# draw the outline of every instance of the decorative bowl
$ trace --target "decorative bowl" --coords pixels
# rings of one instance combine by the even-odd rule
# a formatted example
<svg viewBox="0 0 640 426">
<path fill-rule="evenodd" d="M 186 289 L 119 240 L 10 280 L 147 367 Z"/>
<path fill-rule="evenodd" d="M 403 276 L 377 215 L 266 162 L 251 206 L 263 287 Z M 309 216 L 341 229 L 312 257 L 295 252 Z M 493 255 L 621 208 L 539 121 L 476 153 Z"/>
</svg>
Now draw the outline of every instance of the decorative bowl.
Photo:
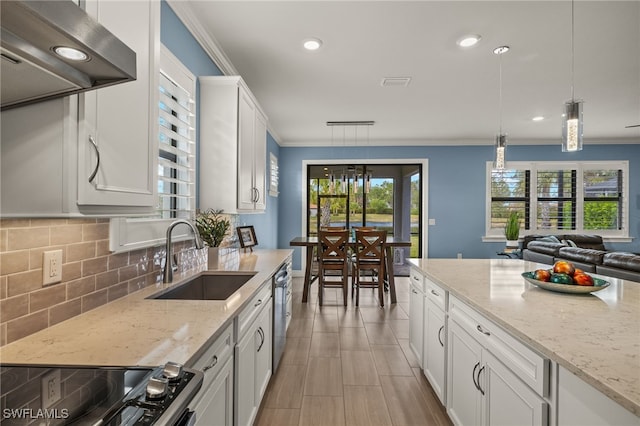
<svg viewBox="0 0 640 426">
<path fill-rule="evenodd" d="M 575 294 L 586 294 L 595 292 L 607 288 L 610 284 L 609 282 L 592 276 L 594 282 L 594 286 L 585 286 L 574 284 L 560 284 L 542 281 L 534 279 L 534 272 L 523 272 L 521 275 L 525 280 L 534 285 L 547 290 L 557 292 Z"/>
</svg>

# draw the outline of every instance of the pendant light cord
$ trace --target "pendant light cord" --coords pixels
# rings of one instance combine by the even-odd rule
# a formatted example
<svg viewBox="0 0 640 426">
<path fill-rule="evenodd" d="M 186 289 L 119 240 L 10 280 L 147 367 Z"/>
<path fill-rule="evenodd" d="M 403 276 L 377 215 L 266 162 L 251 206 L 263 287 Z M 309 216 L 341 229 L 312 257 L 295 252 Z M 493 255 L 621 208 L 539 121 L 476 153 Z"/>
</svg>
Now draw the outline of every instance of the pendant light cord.
<svg viewBox="0 0 640 426">
<path fill-rule="evenodd" d="M 499 108 L 499 133 L 501 136 L 502 132 L 502 54 L 499 54 Z"/>
<path fill-rule="evenodd" d="M 574 0 L 572 0 L 571 3 L 571 101 L 574 102 L 574 59 L 575 56 L 574 51 Z"/>
</svg>

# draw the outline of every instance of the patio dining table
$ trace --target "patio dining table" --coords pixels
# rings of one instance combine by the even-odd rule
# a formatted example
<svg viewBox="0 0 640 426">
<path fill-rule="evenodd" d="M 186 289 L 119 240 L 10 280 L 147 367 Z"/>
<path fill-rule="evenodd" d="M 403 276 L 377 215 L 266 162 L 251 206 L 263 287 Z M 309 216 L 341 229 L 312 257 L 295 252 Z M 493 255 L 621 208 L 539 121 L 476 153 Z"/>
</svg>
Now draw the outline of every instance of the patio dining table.
<svg viewBox="0 0 640 426">
<path fill-rule="evenodd" d="M 307 303 L 310 286 L 318 276 L 312 274 L 312 269 L 314 249 L 318 244 L 318 238 L 314 236 L 301 236 L 293 238 L 290 242 L 290 246 L 295 247 L 306 247 L 306 259 L 304 283 L 302 303 Z M 389 287 L 391 303 L 397 303 L 394 277 L 393 260 L 393 247 L 411 247 L 411 241 L 397 239 L 388 235 L 385 246 L 385 261 L 386 281 Z M 355 242 L 350 238 L 348 244 L 352 249 L 355 246 Z"/>
</svg>

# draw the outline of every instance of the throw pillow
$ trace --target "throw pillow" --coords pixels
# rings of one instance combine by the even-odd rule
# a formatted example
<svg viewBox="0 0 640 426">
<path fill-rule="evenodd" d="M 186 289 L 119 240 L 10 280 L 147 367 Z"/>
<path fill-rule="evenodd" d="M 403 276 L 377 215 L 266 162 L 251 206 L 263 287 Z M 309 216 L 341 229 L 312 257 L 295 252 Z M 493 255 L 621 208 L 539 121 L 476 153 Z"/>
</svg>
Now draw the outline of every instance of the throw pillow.
<svg viewBox="0 0 640 426">
<path fill-rule="evenodd" d="M 562 243 L 571 247 L 578 247 L 575 242 L 574 242 L 571 240 L 562 240 Z"/>
<path fill-rule="evenodd" d="M 561 243 L 561 242 L 556 236 L 550 235 L 552 236 L 547 236 L 539 239 L 538 241 L 552 242 L 555 243 Z M 563 242 L 564 244 L 564 241 Z"/>
</svg>

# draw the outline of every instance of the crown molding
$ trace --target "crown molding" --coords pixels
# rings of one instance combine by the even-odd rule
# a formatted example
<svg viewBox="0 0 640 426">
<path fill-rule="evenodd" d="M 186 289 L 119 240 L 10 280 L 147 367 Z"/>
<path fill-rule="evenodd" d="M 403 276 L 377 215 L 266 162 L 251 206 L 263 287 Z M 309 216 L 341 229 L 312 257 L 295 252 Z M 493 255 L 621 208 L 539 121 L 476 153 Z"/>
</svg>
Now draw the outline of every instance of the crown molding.
<svg viewBox="0 0 640 426">
<path fill-rule="evenodd" d="M 192 9 L 190 3 L 183 0 L 166 0 L 167 3 L 189 31 L 218 67 L 224 75 L 239 75 L 239 74 L 213 35 L 208 32 L 202 24 Z"/>
<path fill-rule="evenodd" d="M 241 75 L 231 62 L 226 54 L 213 35 L 208 32 L 192 9 L 190 3 L 183 0 L 166 0 L 167 3 L 199 44 L 224 75 Z M 272 128 L 267 116 L 267 128 L 271 136 L 278 145 L 282 147 L 281 140 L 276 131 Z"/>
</svg>

